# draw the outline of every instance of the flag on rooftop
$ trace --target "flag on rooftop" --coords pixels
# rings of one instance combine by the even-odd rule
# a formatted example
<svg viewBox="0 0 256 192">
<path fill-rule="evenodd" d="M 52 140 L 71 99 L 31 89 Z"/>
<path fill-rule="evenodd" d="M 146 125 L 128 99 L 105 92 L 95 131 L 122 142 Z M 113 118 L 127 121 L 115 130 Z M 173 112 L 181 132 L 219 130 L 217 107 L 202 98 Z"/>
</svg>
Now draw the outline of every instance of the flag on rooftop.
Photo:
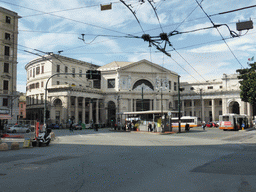
<svg viewBox="0 0 256 192">
<path fill-rule="evenodd" d="M 253 61 L 254 59 L 254 55 L 252 58 L 248 58 L 248 61 Z"/>
</svg>

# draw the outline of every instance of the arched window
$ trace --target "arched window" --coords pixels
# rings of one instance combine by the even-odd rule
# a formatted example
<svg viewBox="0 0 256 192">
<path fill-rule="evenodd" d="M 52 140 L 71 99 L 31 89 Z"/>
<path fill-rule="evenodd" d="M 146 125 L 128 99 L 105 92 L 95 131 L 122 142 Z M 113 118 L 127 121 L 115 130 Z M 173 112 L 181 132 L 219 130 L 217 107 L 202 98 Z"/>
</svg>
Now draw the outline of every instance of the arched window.
<svg viewBox="0 0 256 192">
<path fill-rule="evenodd" d="M 136 89 L 140 90 L 141 88 L 139 87 L 146 87 L 146 89 L 149 89 L 154 90 L 154 88 L 152 84 L 147 80 L 143 79 L 142 79 L 140 80 L 139 80 L 134 84 L 132 89 L 135 90 Z"/>
</svg>

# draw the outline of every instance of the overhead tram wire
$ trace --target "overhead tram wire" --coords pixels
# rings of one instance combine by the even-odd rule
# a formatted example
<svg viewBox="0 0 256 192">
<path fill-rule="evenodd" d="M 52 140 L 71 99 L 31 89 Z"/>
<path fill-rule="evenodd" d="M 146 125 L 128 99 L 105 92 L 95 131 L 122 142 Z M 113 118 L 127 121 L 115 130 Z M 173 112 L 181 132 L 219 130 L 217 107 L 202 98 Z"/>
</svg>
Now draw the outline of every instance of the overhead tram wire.
<svg viewBox="0 0 256 192">
<path fill-rule="evenodd" d="M 138 19 L 135 12 L 130 8 L 130 5 L 128 5 L 122 0 L 119 1 L 122 2 L 132 13 L 136 19 L 144 35 L 145 33 L 145 32 L 142 27 L 139 20 Z"/>
<path fill-rule="evenodd" d="M 81 7 L 66 9 L 57 11 L 47 12 L 50 13 L 58 13 L 62 12 L 71 11 L 75 10 L 88 8 L 93 7 L 97 7 L 100 5 L 91 5 L 89 6 Z M 22 16 L 22 18 L 24 18 L 36 16 L 47 14 L 48 13 L 43 13 L 41 14 L 36 14 L 32 15 Z M 117 1 L 115 2 L 111 2 L 112 4 L 119 3 L 121 2 Z"/>
<path fill-rule="evenodd" d="M 206 79 L 192 66 L 180 53 L 176 50 L 172 44 L 170 44 L 170 45 L 177 54 L 191 67 L 200 77 L 206 81 Z M 195 10 L 195 9 L 199 6 L 195 7 L 189 15 L 178 25 L 174 31 L 176 31 L 185 21 Z M 203 0 L 200 2 L 202 3 L 203 1 Z"/>
<path fill-rule="evenodd" d="M 135 12 L 131 9 L 129 5 L 128 5 L 122 0 L 120 0 L 132 13 L 136 19 L 142 30 L 143 34 L 142 38 L 144 41 L 148 41 L 149 43 L 149 47 L 152 44 L 153 45 L 160 51 L 167 55 L 167 56 L 171 57 L 171 55 L 165 51 L 165 46 L 166 48 L 167 43 L 172 46 L 167 36 L 168 35 L 163 33 L 161 34 L 160 34 L 162 41 L 165 41 L 165 45 L 164 48 L 159 47 L 159 42 L 156 43 L 156 40 L 152 40 L 150 36 L 151 35 L 145 34 L 145 32 L 142 27 L 137 17 Z M 195 79 L 191 74 L 180 65 L 179 66 L 183 69 Z M 198 73 L 193 67 L 192 68 Z M 141 1 L 144 2 L 144 0 Z M 153 7 L 152 7 L 153 9 L 155 8 Z M 186 62 L 188 63 L 187 60 Z"/>
<path fill-rule="evenodd" d="M 162 26 L 160 22 L 160 20 L 156 11 L 156 7 L 153 6 L 152 1 L 154 0 L 147 0 L 151 6 L 154 11 L 154 12 L 159 24 L 162 31 L 164 33 Z"/>
<path fill-rule="evenodd" d="M 218 13 L 210 15 L 208 16 L 210 17 L 214 16 L 221 15 L 225 14 L 239 11 L 247 9 L 256 7 L 256 5 L 251 5 L 253 6 L 249 6 L 241 8 L 228 11 Z"/>
<path fill-rule="evenodd" d="M 21 7 L 26 9 L 35 11 L 50 15 L 56 17 L 63 19 L 64 19 L 75 22 L 83 24 L 97 28 L 103 29 L 106 30 L 113 32 L 127 35 L 132 37 L 133 35 L 125 33 L 111 29 L 100 26 L 98 26 L 94 24 L 87 23 L 85 22 L 79 21 L 72 19 L 57 15 L 45 12 L 30 8 L 22 6 L 7 2 L 0 0 L 0 2 L 4 2 L 4 3 L 13 5 L 14 6 Z"/>
<path fill-rule="evenodd" d="M 215 27 L 220 35 L 222 39 L 225 43 L 229 50 L 240 65 L 243 69 L 245 67 L 243 66 L 235 55 L 234 53 L 229 46 L 222 35 L 217 27 Z M 209 16 L 205 11 L 201 5 L 199 4 L 197 0 L 195 0 L 198 5 L 199 5 L 201 9 L 208 18 L 212 24 L 214 26 L 215 26 L 214 22 L 212 20 Z"/>
</svg>

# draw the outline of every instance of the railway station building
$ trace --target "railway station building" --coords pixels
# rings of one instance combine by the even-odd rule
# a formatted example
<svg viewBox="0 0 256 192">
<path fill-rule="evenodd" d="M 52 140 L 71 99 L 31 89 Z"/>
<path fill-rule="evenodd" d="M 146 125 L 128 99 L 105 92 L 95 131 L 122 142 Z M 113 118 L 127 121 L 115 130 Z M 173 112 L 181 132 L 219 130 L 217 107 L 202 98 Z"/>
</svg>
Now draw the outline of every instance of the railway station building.
<svg viewBox="0 0 256 192">
<path fill-rule="evenodd" d="M 27 88 L 26 92 L 27 100 L 27 119 L 36 120 L 43 122 L 44 111 L 45 93 L 47 94 L 47 123 L 62 123 L 64 126 L 70 118 L 75 123 L 81 122 L 86 124 L 93 122 L 99 124 L 109 124 L 112 122 L 124 122 L 124 117 L 117 115 L 123 112 L 128 112 L 154 110 L 177 111 L 178 107 L 178 74 L 159 65 L 146 60 L 142 60 L 135 62 L 126 62 L 114 61 L 108 64 L 101 66 L 55 54 L 50 54 L 35 59 L 29 62 L 25 67 L 27 74 Z M 199 117 L 204 121 L 217 121 L 220 114 L 231 113 L 245 114 L 252 117 L 253 113 L 252 106 L 248 103 L 241 101 L 240 96 L 239 82 L 236 74 L 228 75 L 224 73 L 222 78 L 210 81 L 197 83 L 187 82 L 182 82 L 179 86 L 185 89 L 180 94 L 182 115 Z M 86 73 L 89 70 L 97 70 L 101 72 L 100 79 L 93 79 L 87 78 Z M 45 90 L 47 84 L 47 92 Z"/>
</svg>

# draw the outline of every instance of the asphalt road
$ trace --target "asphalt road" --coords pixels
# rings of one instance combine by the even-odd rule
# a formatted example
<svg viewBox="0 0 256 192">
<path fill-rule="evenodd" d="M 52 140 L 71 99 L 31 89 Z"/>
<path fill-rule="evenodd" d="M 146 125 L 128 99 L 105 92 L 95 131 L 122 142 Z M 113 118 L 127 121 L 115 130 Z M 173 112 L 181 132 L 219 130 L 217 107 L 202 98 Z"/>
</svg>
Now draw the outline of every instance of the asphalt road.
<svg viewBox="0 0 256 192">
<path fill-rule="evenodd" d="M 207 129 L 203 132 L 201 128 L 194 128 L 189 133 L 175 134 L 138 133 L 130 132 L 111 132 L 106 129 L 101 129 L 97 132 L 90 130 L 75 131 L 71 133 L 67 130 L 53 130 L 58 138 L 47 147 L 23 149 L 15 151 L 6 151 L 0 152 L 0 191 L 31 191 L 35 192 L 40 191 L 120 191 L 124 192 L 137 191 L 195 191 L 200 192 L 211 191 L 209 192 L 237 191 L 241 192 L 248 191 L 256 191 L 256 165 L 255 161 L 256 157 L 256 131 L 225 132 L 217 129 Z"/>
</svg>

